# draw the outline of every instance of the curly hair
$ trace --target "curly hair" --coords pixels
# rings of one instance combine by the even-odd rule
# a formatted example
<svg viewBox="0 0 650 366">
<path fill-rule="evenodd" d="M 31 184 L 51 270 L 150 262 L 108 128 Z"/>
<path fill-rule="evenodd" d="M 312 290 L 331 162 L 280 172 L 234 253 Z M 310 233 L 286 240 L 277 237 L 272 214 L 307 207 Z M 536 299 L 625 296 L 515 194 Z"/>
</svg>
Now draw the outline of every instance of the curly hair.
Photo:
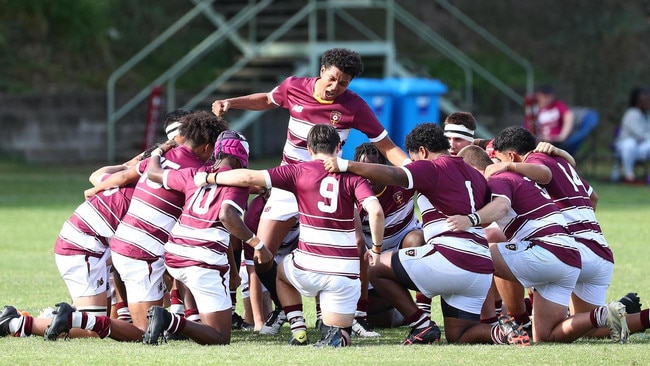
<svg viewBox="0 0 650 366">
<path fill-rule="evenodd" d="M 354 161 L 360 161 L 363 156 L 367 157 L 376 156 L 378 159 L 378 163 L 383 164 L 387 164 L 387 159 L 382 155 L 378 149 L 374 144 L 370 143 L 362 143 L 355 148 L 354 157 Z"/>
<path fill-rule="evenodd" d="M 444 131 L 440 125 L 433 123 L 424 123 L 416 125 L 405 137 L 405 147 L 408 152 L 417 153 L 417 152 L 421 146 L 432 152 L 439 152 L 446 151 L 450 148 L 450 144 L 448 140 L 444 135 Z"/>
<path fill-rule="evenodd" d="M 321 65 L 325 67 L 326 69 L 332 66 L 336 67 L 344 73 L 352 76 L 353 78 L 362 74 L 363 72 L 363 64 L 359 54 L 351 50 L 343 48 L 334 48 L 324 52 L 321 58 Z"/>
<path fill-rule="evenodd" d="M 224 119 L 206 111 L 199 111 L 183 116 L 180 121 L 182 124 L 179 130 L 180 134 L 186 138 L 192 148 L 195 148 L 204 144 L 214 144 L 219 134 L 230 127 L 229 126 L 228 122 Z"/>
<path fill-rule="evenodd" d="M 523 155 L 535 149 L 537 143 L 535 137 L 526 129 L 520 126 L 512 126 L 504 129 L 494 138 L 494 148 L 496 151 L 503 152 L 511 150 L 520 155 Z"/>
<path fill-rule="evenodd" d="M 340 142 L 340 137 L 336 129 L 331 124 L 317 124 L 311 128 L 307 136 L 307 144 L 314 154 L 320 153 L 329 154 L 334 154 L 336 147 Z"/>
<path fill-rule="evenodd" d="M 446 117 L 445 122 L 444 120 L 444 125 L 450 124 L 461 125 L 471 130 L 476 130 L 476 119 L 471 113 L 467 112 L 454 112 Z"/>
</svg>

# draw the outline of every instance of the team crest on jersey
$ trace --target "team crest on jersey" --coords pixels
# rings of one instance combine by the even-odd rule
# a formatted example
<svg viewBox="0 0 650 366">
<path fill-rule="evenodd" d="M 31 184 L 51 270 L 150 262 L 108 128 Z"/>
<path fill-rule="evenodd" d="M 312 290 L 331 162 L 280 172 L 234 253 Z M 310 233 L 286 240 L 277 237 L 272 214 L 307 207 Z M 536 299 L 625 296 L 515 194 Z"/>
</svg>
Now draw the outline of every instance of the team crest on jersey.
<svg viewBox="0 0 650 366">
<path fill-rule="evenodd" d="M 266 206 L 263 211 L 265 212 L 269 212 L 270 211 L 272 207 L 270 206 Z"/>
<path fill-rule="evenodd" d="M 399 191 L 401 192 L 396 192 L 393 196 L 393 198 L 396 203 L 400 205 L 404 202 L 403 192 Z"/>
<path fill-rule="evenodd" d="M 410 249 L 405 251 L 405 255 L 413 257 L 417 256 L 416 255 L 416 251 L 414 249 Z"/>
<path fill-rule="evenodd" d="M 100 288 L 104 285 L 104 280 L 105 279 L 101 278 L 97 280 L 96 287 L 97 289 Z"/>
<path fill-rule="evenodd" d="M 342 113 L 338 111 L 332 111 L 330 115 L 330 122 L 335 125 L 341 120 Z"/>
<path fill-rule="evenodd" d="M 517 245 L 513 243 L 509 243 L 511 244 L 506 244 L 505 247 L 507 249 L 513 251 L 517 250 Z"/>
</svg>

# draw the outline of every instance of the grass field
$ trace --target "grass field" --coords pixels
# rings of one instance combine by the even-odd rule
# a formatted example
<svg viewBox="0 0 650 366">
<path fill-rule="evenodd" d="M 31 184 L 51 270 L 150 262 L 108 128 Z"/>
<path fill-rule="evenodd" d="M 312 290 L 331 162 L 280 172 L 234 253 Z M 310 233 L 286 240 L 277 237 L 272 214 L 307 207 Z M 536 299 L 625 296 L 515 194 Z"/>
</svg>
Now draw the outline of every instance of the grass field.
<svg viewBox="0 0 650 366">
<path fill-rule="evenodd" d="M 200 346 L 187 341 L 172 342 L 156 347 L 146 347 L 137 343 L 120 343 L 112 340 L 74 339 L 69 341 L 45 342 L 39 336 L 23 339 L 8 337 L 0 339 L 0 364 L 92 365 L 97 364 L 129 365 L 188 364 L 361 365 L 379 364 L 430 365 L 491 364 L 500 365 L 523 364 L 546 365 L 570 364 L 609 365 L 650 365 L 650 333 L 635 334 L 628 345 L 613 344 L 605 340 L 581 340 L 569 345 L 536 345 L 523 349 L 501 346 L 454 346 L 445 344 L 430 346 L 399 346 L 407 332 L 406 328 L 379 330 L 383 336 L 378 339 L 353 339 L 353 346 L 346 349 L 314 349 L 310 347 L 292 347 L 285 345 L 290 333 L 286 325 L 279 336 L 263 337 L 249 333 L 235 332 L 230 346 Z M 83 190 L 88 187 L 87 176 L 94 167 L 39 166 L 0 162 L 0 305 L 10 304 L 33 314 L 60 301 L 69 301 L 67 290 L 55 267 L 52 248 L 62 224 L 83 199 Z M 638 292 L 643 302 L 650 302 L 650 277 L 646 276 L 644 263 L 650 256 L 650 247 L 646 244 L 650 236 L 650 187 L 615 185 L 592 181 L 600 197 L 597 213 L 605 234 L 615 254 L 616 264 L 608 299 L 615 300 L 630 291 Z M 313 302 L 308 298 L 304 303 L 308 324 L 313 325 L 314 317 Z M 433 320 L 440 320 L 439 302 L 434 300 Z M 311 328 L 310 340 L 317 341 L 318 335 Z"/>
</svg>

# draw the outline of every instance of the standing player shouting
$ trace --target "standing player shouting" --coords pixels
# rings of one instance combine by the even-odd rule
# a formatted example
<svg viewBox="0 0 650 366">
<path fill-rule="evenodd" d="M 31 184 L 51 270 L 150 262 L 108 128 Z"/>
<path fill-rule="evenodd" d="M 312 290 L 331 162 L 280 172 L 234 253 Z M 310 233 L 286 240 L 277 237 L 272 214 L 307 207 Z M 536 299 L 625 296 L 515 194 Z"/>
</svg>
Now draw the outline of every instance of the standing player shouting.
<svg viewBox="0 0 650 366">
<path fill-rule="evenodd" d="M 381 124 L 363 99 L 348 89 L 350 82 L 364 70 L 360 55 L 348 49 L 336 48 L 325 51 L 322 56 L 319 77 L 289 77 L 269 93 L 258 93 L 222 100 L 215 101 L 212 106 L 212 111 L 219 117 L 231 109 L 266 110 L 278 107 L 287 109 L 290 115 L 286 141 L 283 153 L 282 165 L 299 163 L 311 159 L 308 153 L 306 138 L 309 131 L 315 124 L 329 124 L 335 127 L 344 144 L 351 129 L 357 129 L 367 135 L 369 139 L 393 165 L 401 166 L 407 159 L 406 154 L 394 144 Z M 296 221 L 298 210 L 294 194 L 285 190 L 274 188 L 262 214 L 257 234 L 274 255 Z M 273 261 L 256 267 L 260 279 L 274 297 L 277 266 Z"/>
</svg>

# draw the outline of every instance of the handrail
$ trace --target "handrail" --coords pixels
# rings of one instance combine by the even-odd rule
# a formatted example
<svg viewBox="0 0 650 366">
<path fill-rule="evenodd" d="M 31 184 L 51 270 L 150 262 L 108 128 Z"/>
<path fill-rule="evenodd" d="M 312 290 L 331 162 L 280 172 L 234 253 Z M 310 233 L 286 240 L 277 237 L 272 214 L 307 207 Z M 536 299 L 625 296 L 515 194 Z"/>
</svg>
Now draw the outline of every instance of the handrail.
<svg viewBox="0 0 650 366">
<path fill-rule="evenodd" d="M 169 69 L 146 86 L 119 109 L 115 110 L 115 86 L 116 80 L 127 72 L 181 28 L 201 12 L 205 13 L 207 8 L 214 0 L 203 0 L 172 26 L 114 72 L 109 79 L 108 88 L 107 155 L 108 160 L 112 162 L 115 158 L 115 123 L 140 103 L 146 99 L 152 87 L 173 79 L 180 73 L 196 62 L 200 56 L 218 44 L 223 38 L 228 37 L 236 42 L 241 41 L 233 30 L 245 25 L 247 21 L 273 2 L 273 0 L 264 0 L 256 4 L 250 4 L 242 9 L 233 19 L 221 26 L 195 47 Z M 220 23 L 218 16 L 211 19 Z M 244 50 L 249 49 L 244 46 Z"/>
<path fill-rule="evenodd" d="M 221 85 L 244 67 L 265 48 L 270 45 L 305 17 L 311 14 L 316 7 L 314 3 L 310 2 L 297 12 L 293 16 L 283 23 L 283 25 L 274 31 L 261 42 L 252 47 L 252 52 L 239 59 L 239 60 L 224 72 L 216 79 L 206 86 L 183 106 L 189 110 L 202 101 Z M 305 56 L 308 54 L 308 50 L 304 48 Z"/>
<path fill-rule="evenodd" d="M 447 10 L 452 15 L 489 42 L 521 66 L 523 67 L 526 73 L 526 89 L 528 94 L 533 93 L 534 81 L 534 71 L 530 62 L 517 53 L 500 40 L 493 35 L 488 31 L 448 2 L 447 0 L 436 0 L 436 2 Z"/>
</svg>

